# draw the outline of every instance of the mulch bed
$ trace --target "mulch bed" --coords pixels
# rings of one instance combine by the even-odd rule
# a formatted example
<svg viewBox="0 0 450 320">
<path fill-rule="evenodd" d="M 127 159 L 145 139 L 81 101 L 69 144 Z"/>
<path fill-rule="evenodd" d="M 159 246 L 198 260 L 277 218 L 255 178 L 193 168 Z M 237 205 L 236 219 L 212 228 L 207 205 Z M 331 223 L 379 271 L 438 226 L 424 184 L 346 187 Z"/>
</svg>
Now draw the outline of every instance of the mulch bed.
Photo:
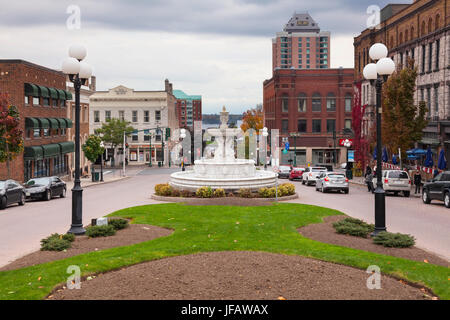
<svg viewBox="0 0 450 320">
<path fill-rule="evenodd" d="M 196 199 L 194 198 L 186 200 L 185 204 L 188 205 L 212 206 L 265 206 L 269 206 L 273 204 L 270 202 L 255 199 L 237 198 L 227 197 L 229 198 L 216 198 L 208 199 L 207 202 L 202 199 Z"/>
<path fill-rule="evenodd" d="M 348 235 L 337 234 L 332 224 L 347 217 L 342 215 L 340 216 L 333 216 L 325 217 L 324 222 L 325 223 L 313 224 L 303 227 L 298 230 L 302 235 L 310 239 L 325 243 L 348 247 L 386 255 L 392 256 L 423 262 L 428 261 L 428 263 L 449 267 L 449 262 L 446 260 L 426 251 L 416 247 L 406 248 L 389 248 L 379 245 L 373 243 L 372 239 L 368 238 L 367 239 Z"/>
<path fill-rule="evenodd" d="M 86 236 L 78 236 L 72 244 L 72 247 L 65 252 L 47 251 L 37 251 L 18 259 L 0 269 L 0 271 L 12 270 L 62 259 L 94 251 L 116 247 L 125 246 L 152 240 L 153 239 L 170 235 L 173 231 L 166 229 L 148 225 L 129 225 L 127 228 L 117 231 L 115 235 L 109 237 L 89 238 Z"/>
<path fill-rule="evenodd" d="M 144 263 L 99 275 L 91 280 L 82 281 L 80 290 L 57 289 L 47 298 L 51 300 L 127 300 L 131 299 L 152 300 L 275 300 L 281 297 L 290 300 L 309 300 L 338 299 L 359 300 L 363 299 L 376 300 L 418 300 L 431 299 L 431 295 L 423 289 L 415 288 L 401 281 L 381 275 L 381 290 L 369 290 L 366 286 L 368 275 L 365 271 L 345 266 L 302 257 L 258 252 L 229 252 L 203 253 L 192 255 L 173 257 Z"/>
</svg>

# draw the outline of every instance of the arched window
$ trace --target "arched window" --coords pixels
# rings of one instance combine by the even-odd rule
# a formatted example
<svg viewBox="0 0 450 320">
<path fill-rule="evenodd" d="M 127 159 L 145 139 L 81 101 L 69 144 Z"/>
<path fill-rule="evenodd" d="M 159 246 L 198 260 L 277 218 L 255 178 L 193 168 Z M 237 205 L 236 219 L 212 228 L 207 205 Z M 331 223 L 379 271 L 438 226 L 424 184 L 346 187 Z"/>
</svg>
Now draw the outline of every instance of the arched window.
<svg viewBox="0 0 450 320">
<path fill-rule="evenodd" d="M 307 98 L 305 93 L 300 93 L 298 96 L 298 112 L 302 112 L 300 113 L 306 112 L 307 102 Z"/>
<path fill-rule="evenodd" d="M 440 27 L 440 16 L 438 13 L 435 18 L 435 30 L 438 30 Z"/>
<path fill-rule="evenodd" d="M 394 38 L 392 35 L 390 38 L 390 47 L 393 48 L 394 46 Z"/>
<path fill-rule="evenodd" d="M 426 33 L 426 26 L 425 21 L 422 22 L 421 30 L 421 34 L 423 37 Z"/>
<path fill-rule="evenodd" d="M 432 32 L 432 28 L 433 22 L 431 16 L 428 21 L 428 33 L 431 33 Z"/>
<path fill-rule="evenodd" d="M 321 95 L 318 93 L 314 93 L 312 97 L 312 111 L 315 112 L 320 112 L 322 111 L 321 100 Z"/>
<path fill-rule="evenodd" d="M 287 113 L 289 110 L 289 99 L 288 94 L 283 94 L 282 99 L 282 111 L 283 113 Z"/>
<path fill-rule="evenodd" d="M 336 98 L 334 93 L 328 93 L 327 96 L 327 111 L 331 112 L 336 111 Z"/>
<path fill-rule="evenodd" d="M 410 37 L 411 35 L 411 39 L 412 41 L 415 37 L 414 32 L 415 31 L 413 25 L 411 28 Z"/>
<path fill-rule="evenodd" d="M 409 31 L 407 30 L 405 30 L 405 42 L 408 42 L 409 40 Z"/>
<path fill-rule="evenodd" d="M 345 96 L 345 112 L 352 112 L 353 97 L 351 93 L 346 93 Z"/>
<path fill-rule="evenodd" d="M 399 39 L 399 44 L 402 44 L 403 42 L 403 34 L 404 33 L 400 32 Z"/>
</svg>

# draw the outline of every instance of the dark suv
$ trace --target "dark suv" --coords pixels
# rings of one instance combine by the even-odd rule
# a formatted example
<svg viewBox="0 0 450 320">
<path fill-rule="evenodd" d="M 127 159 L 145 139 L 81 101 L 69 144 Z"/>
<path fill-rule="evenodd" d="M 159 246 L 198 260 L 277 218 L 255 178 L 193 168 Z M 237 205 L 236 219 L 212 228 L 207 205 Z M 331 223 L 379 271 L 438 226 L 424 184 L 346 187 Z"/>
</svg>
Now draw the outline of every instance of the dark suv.
<svg viewBox="0 0 450 320">
<path fill-rule="evenodd" d="M 433 200 L 444 201 L 445 206 L 450 209 L 450 171 L 446 171 L 441 173 L 429 182 L 425 183 L 423 188 L 423 192 L 422 199 L 425 204 L 429 204 Z"/>
</svg>

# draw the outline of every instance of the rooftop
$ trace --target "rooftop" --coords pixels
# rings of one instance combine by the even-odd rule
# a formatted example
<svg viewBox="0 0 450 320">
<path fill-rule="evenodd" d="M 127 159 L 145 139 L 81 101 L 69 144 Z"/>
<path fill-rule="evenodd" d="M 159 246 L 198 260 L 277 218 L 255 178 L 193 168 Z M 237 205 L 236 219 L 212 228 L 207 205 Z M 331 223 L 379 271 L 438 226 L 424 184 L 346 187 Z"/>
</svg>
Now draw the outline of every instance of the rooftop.
<svg viewBox="0 0 450 320">
<path fill-rule="evenodd" d="M 284 31 L 287 32 L 314 32 L 318 33 L 320 32 L 320 28 L 319 26 L 310 15 L 309 13 L 294 13 L 294 14 L 286 25 L 285 24 Z"/>
<path fill-rule="evenodd" d="M 202 96 L 200 95 L 188 95 L 184 92 L 181 90 L 173 90 L 173 95 L 174 95 L 176 99 L 183 100 L 201 100 L 202 98 Z"/>
</svg>

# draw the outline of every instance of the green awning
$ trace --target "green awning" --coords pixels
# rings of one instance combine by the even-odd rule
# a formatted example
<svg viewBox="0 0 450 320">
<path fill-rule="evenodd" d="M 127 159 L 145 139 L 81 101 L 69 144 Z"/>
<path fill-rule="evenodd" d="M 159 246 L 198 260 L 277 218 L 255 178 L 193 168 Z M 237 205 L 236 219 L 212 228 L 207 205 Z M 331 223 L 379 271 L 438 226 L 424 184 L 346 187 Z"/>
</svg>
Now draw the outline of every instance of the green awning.
<svg viewBox="0 0 450 320">
<path fill-rule="evenodd" d="M 53 99 L 58 99 L 58 93 L 56 89 L 54 88 L 48 88 L 50 93 L 50 97 Z"/>
<path fill-rule="evenodd" d="M 25 147 L 24 150 L 24 160 L 42 160 L 43 158 L 43 148 L 40 146 L 33 146 L 29 147 Z"/>
<path fill-rule="evenodd" d="M 48 88 L 44 86 L 37 86 L 39 87 L 40 95 L 41 97 L 46 98 L 50 98 L 50 93 Z"/>
<path fill-rule="evenodd" d="M 58 98 L 61 100 L 66 100 L 66 95 L 65 90 L 60 89 L 56 89 L 58 93 Z"/>
<path fill-rule="evenodd" d="M 67 124 L 65 120 L 62 118 L 58 118 L 55 120 L 57 120 L 59 124 L 59 128 L 65 129 L 66 127 L 67 129 Z"/>
<path fill-rule="evenodd" d="M 39 120 L 40 124 L 40 128 L 46 129 L 50 128 L 50 124 L 48 119 L 44 118 L 36 118 Z"/>
<path fill-rule="evenodd" d="M 60 149 L 59 144 L 50 144 L 46 145 L 43 145 L 42 147 L 44 151 L 44 158 L 50 158 L 56 156 L 60 154 Z"/>
<path fill-rule="evenodd" d="M 66 100 L 72 100 L 72 93 L 68 91 L 65 91 L 66 96 Z"/>
<path fill-rule="evenodd" d="M 50 124 L 50 128 L 54 129 L 58 129 L 60 127 L 59 122 L 56 118 L 47 118 Z"/>
<path fill-rule="evenodd" d="M 41 126 L 40 125 L 39 121 L 35 118 L 25 118 L 25 128 L 30 129 L 37 129 Z"/>
<path fill-rule="evenodd" d="M 60 149 L 60 153 L 63 154 L 70 153 L 74 152 L 75 146 L 74 147 L 74 142 L 70 141 L 66 142 L 59 143 Z"/>
<path fill-rule="evenodd" d="M 66 120 L 67 128 L 71 128 L 73 127 L 73 123 L 72 120 L 65 118 L 64 117 L 65 122 Z"/>
<path fill-rule="evenodd" d="M 37 86 L 33 84 L 27 83 L 26 82 L 24 87 L 25 91 L 25 96 L 29 96 L 38 97 L 39 95 L 39 90 Z"/>
</svg>

